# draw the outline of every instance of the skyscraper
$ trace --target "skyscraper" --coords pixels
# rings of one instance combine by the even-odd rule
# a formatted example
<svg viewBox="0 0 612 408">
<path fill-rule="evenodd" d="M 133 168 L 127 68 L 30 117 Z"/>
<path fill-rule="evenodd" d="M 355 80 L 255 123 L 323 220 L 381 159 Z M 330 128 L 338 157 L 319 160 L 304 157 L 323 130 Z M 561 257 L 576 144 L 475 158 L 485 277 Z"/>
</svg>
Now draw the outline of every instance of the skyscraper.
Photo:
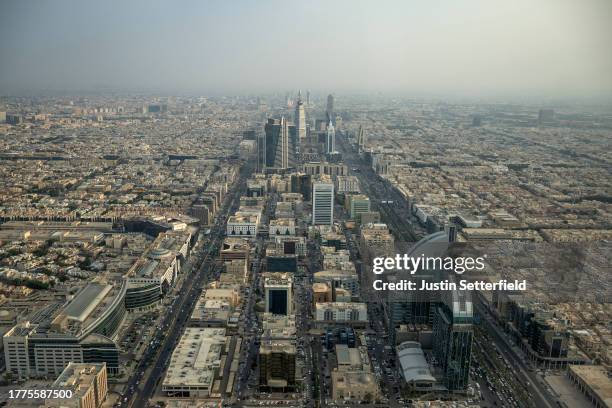
<svg viewBox="0 0 612 408">
<path fill-rule="evenodd" d="M 330 154 L 331 153 L 335 151 L 335 130 L 331 120 L 330 118 L 327 128 L 326 137 L 326 153 Z"/>
<path fill-rule="evenodd" d="M 300 143 L 306 138 L 306 124 L 305 111 L 304 104 L 301 98 L 301 90 L 298 94 L 298 99 L 296 104 L 295 115 L 294 121 L 297 133 L 297 138 Z"/>
<path fill-rule="evenodd" d="M 461 290 L 441 291 L 442 301 L 436 305 L 434 312 L 433 336 L 434 340 L 433 351 L 437 361 L 444 373 L 444 381 L 446 386 L 450 391 L 466 389 L 468 385 L 473 337 L 473 309 L 470 292 Z"/>
<path fill-rule="evenodd" d="M 313 201 L 312 208 L 312 212 L 313 216 L 312 221 L 313 225 L 331 225 L 333 222 L 334 196 L 334 186 L 330 179 L 329 181 L 319 181 L 313 183 L 313 192 L 312 197 Z"/>
<path fill-rule="evenodd" d="M 361 152 L 365 150 L 365 146 L 366 140 L 365 132 L 362 126 L 359 127 L 359 128 L 357 140 L 358 144 L 359 151 Z"/>
<path fill-rule="evenodd" d="M 331 120 L 334 116 L 333 117 L 334 107 L 334 98 L 332 94 L 329 94 L 327 98 L 326 114 L 328 119 Z"/>
<path fill-rule="evenodd" d="M 286 169 L 294 166 L 295 153 L 294 126 L 289 126 L 284 116 L 280 119 L 269 119 L 265 126 L 265 137 L 259 148 L 260 152 L 259 156 L 267 168 Z"/>
</svg>

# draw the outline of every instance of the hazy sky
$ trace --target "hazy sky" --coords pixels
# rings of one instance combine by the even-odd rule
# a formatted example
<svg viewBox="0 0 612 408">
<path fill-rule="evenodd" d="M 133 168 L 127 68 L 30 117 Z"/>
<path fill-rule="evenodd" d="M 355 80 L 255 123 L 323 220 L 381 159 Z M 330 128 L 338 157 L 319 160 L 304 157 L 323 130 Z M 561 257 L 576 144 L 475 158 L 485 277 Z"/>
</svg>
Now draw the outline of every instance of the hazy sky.
<svg viewBox="0 0 612 408">
<path fill-rule="evenodd" d="M 3 0 L 0 15 L 0 94 L 49 90 L 66 91 L 103 89 L 201 93 L 251 93 L 280 91 L 298 88 L 333 92 L 371 90 L 442 94 L 446 93 L 482 95 L 531 93 L 546 96 L 587 96 L 612 94 L 612 0 L 537 0 L 309 1 L 168 1 Z"/>
</svg>

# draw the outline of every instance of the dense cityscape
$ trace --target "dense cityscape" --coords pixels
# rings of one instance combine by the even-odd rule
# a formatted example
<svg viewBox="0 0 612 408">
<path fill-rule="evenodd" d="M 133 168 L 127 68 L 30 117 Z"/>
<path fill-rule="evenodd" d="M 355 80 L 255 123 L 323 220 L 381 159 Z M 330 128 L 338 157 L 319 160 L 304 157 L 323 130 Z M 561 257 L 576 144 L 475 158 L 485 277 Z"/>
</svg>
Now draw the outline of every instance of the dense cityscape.
<svg viewBox="0 0 612 408">
<path fill-rule="evenodd" d="M 1 97 L 0 101 L 0 326 L 3 336 L 1 404 L 8 406 L 81 407 L 253 407 L 260 406 L 317 407 L 351 406 L 413 407 L 607 407 L 612 399 L 611 218 L 612 115 L 608 109 L 584 105 L 536 105 L 445 102 L 374 95 L 315 94 L 305 90 L 260 96 L 228 97 L 147 96 Z M 527 281 L 527 290 L 457 290 L 411 293 L 378 292 L 373 285 L 374 278 L 390 284 L 405 279 L 429 282 L 443 272 L 420 270 L 410 276 L 393 269 L 379 276 L 372 273 L 373 259 L 398 255 L 433 256 L 439 252 L 454 258 L 467 254 L 484 257 L 486 269 L 464 273 L 466 281 Z M 64 399 L 43 390 L 63 390 Z"/>
</svg>

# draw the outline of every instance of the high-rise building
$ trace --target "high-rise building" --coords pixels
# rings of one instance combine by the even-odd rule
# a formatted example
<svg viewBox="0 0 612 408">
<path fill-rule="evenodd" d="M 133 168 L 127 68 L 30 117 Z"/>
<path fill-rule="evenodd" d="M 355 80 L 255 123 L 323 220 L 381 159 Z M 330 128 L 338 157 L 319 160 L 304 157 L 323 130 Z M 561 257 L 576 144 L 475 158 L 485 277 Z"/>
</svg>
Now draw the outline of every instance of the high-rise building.
<svg viewBox="0 0 612 408">
<path fill-rule="evenodd" d="M 292 286 L 293 280 L 289 273 L 273 272 L 264 273 L 265 310 L 266 313 L 271 313 L 281 315 L 290 315 L 293 311 Z"/>
<path fill-rule="evenodd" d="M 335 130 L 332 122 L 330 118 L 327 128 L 326 135 L 326 153 L 330 154 L 334 152 L 335 152 Z"/>
<path fill-rule="evenodd" d="M 433 351 L 437 362 L 443 370 L 445 386 L 451 391 L 466 389 L 468 385 L 473 337 L 473 307 L 469 291 L 452 290 L 450 291 L 442 291 L 441 301 L 435 306 L 433 330 L 434 337 Z"/>
<path fill-rule="evenodd" d="M 349 196 L 350 204 L 350 218 L 358 222 L 361 222 L 361 214 L 365 213 L 370 212 L 370 200 L 367 196 L 363 195 L 353 195 Z"/>
<path fill-rule="evenodd" d="M 260 152 L 259 154 L 261 161 L 265 164 L 265 168 L 287 169 L 294 166 L 295 154 L 295 126 L 289 126 L 285 118 L 283 117 L 280 119 L 269 119 L 265 126 L 265 137 L 259 148 Z"/>
<path fill-rule="evenodd" d="M 291 193 L 298 193 L 302 194 L 304 201 L 309 201 L 311 194 L 311 175 L 302 173 L 295 173 L 291 175 Z"/>
<path fill-rule="evenodd" d="M 365 150 L 366 137 L 365 132 L 362 126 L 359 127 L 359 128 L 357 140 L 358 144 L 359 151 L 361 152 Z"/>
<path fill-rule="evenodd" d="M 301 90 L 298 95 L 298 99 L 296 104 L 294 122 L 296 129 L 298 142 L 302 142 L 306 137 L 306 123 L 304 103 L 302 102 L 301 95 Z"/>
<path fill-rule="evenodd" d="M 291 315 L 286 316 L 272 315 L 267 313 L 263 315 L 263 331 L 258 355 L 259 361 L 259 382 L 261 390 L 271 390 L 271 389 L 288 391 L 294 389 L 296 385 L 296 339 L 295 316 Z"/>
<path fill-rule="evenodd" d="M 334 96 L 331 94 L 329 94 L 327 98 L 326 114 L 328 119 L 331 120 L 334 116 L 333 117 L 334 107 Z"/>
<path fill-rule="evenodd" d="M 313 183 L 312 198 L 312 225 L 329 225 L 333 224 L 334 196 L 334 184 L 330 181 L 319 181 Z"/>
</svg>

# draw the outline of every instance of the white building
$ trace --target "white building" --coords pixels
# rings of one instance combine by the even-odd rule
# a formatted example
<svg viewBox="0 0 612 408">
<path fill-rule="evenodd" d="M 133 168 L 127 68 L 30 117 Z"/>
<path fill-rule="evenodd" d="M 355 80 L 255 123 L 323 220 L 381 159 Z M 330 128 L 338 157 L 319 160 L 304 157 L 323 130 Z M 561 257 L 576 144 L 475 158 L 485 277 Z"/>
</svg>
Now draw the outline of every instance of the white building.
<svg viewBox="0 0 612 408">
<path fill-rule="evenodd" d="M 272 239 L 277 236 L 294 236 L 296 232 L 295 220 L 290 218 L 283 218 L 279 219 L 271 220 L 269 224 L 269 235 Z"/>
<path fill-rule="evenodd" d="M 330 118 L 327 128 L 326 141 L 326 153 L 331 153 L 336 151 L 335 148 L 335 130 L 331 120 Z"/>
<path fill-rule="evenodd" d="M 229 217 L 226 228 L 226 235 L 231 236 L 239 236 L 256 237 L 259 228 L 260 218 L 259 214 L 238 212 L 234 215 Z"/>
<path fill-rule="evenodd" d="M 361 192 L 359 180 L 356 176 L 336 176 L 336 190 L 338 194 L 351 193 L 359 193 Z"/>
<path fill-rule="evenodd" d="M 360 303 L 354 302 L 350 303 L 342 302 L 329 302 L 325 303 L 318 303 L 315 305 L 316 313 L 316 321 L 351 322 L 367 322 L 367 308 L 365 303 Z"/>
</svg>

